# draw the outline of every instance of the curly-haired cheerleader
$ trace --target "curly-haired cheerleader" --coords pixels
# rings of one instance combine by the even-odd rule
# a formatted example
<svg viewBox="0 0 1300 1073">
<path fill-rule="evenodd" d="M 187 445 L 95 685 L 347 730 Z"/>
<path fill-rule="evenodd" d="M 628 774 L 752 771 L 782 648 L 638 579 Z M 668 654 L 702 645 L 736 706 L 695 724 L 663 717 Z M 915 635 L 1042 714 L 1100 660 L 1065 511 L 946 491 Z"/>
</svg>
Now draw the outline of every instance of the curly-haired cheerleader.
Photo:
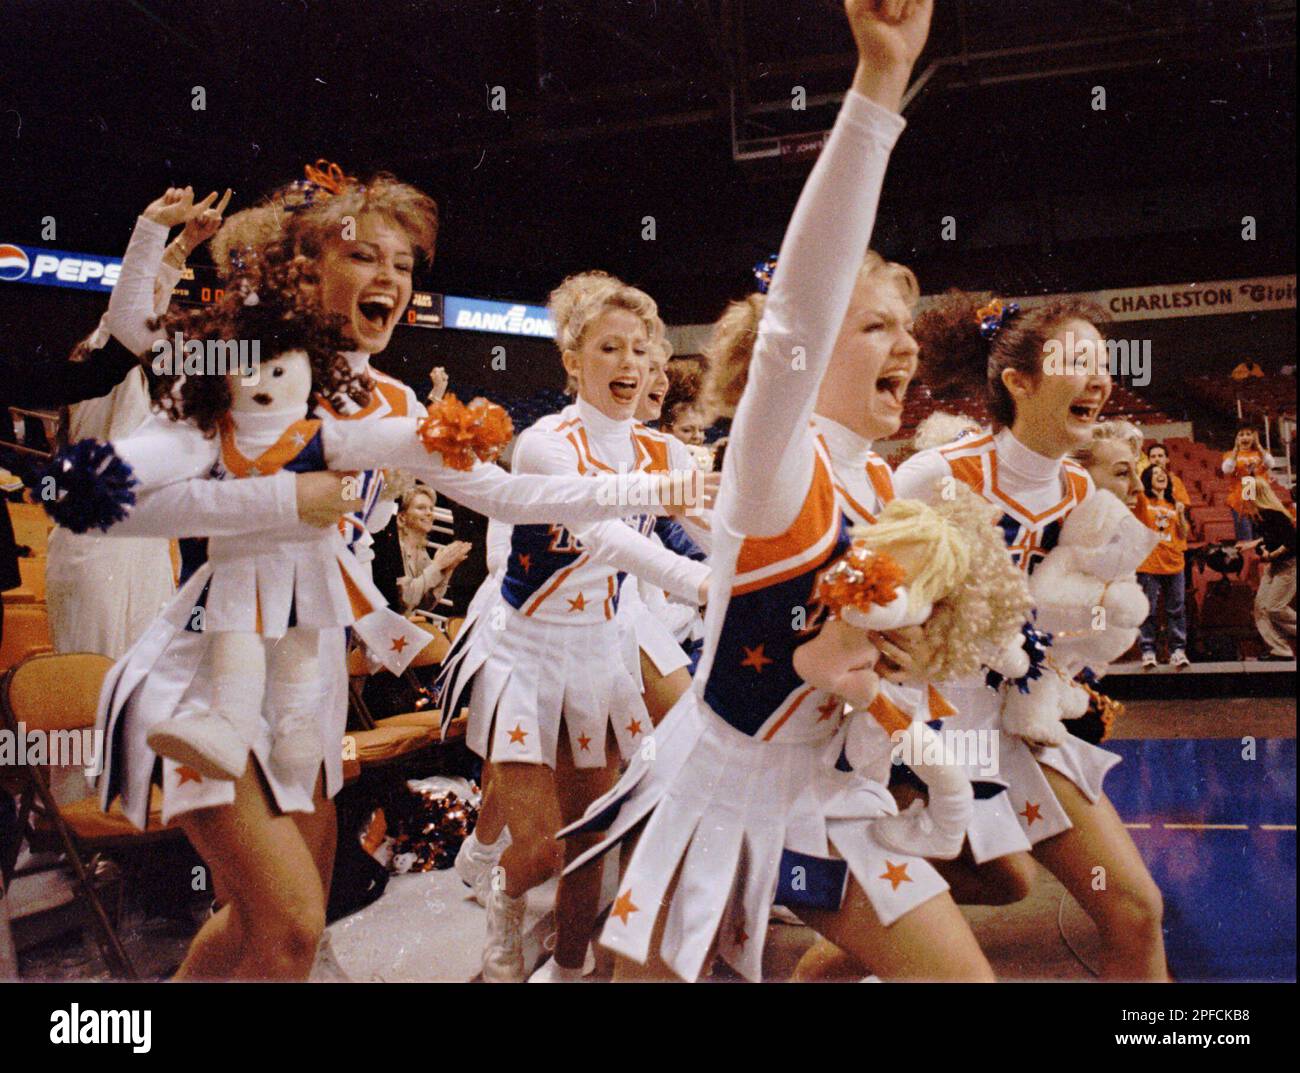
<svg viewBox="0 0 1300 1073">
<path fill-rule="evenodd" d="M 328 800 L 342 785 L 341 744 L 346 716 L 344 630 L 320 630 L 322 773 L 303 784 L 283 784 L 260 761 L 238 779 L 196 779 L 169 762 L 161 765 L 165 815 L 176 817 L 214 874 L 223 908 L 200 930 L 181 969 L 180 977 L 302 978 L 311 964 L 322 927 L 335 841 L 334 816 Z M 408 300 L 416 253 L 432 253 L 437 211 L 427 196 L 386 176 L 362 184 L 317 171 L 315 177 L 226 222 L 242 239 L 219 236 L 217 257 L 239 290 L 310 288 L 326 313 L 343 318 L 345 335 L 356 349 L 345 355 L 357 396 L 319 401 L 315 416 L 323 422 L 365 420 L 423 412 L 411 390 L 372 374 L 368 358 L 384 349 Z M 220 536 L 292 531 L 304 520 L 332 526 L 344 509 L 372 508 L 377 494 L 344 501 L 339 477 L 295 472 L 288 465 L 269 475 L 230 481 L 191 480 L 141 495 L 129 517 L 112 530 L 123 535 Z M 105 689 L 102 720 L 125 714 L 109 743 L 104 794 L 150 782 L 157 760 L 143 740 L 149 726 L 185 707 L 210 707 L 213 691 L 203 634 L 181 629 L 163 643 L 147 634 L 119 664 Z M 616 516 L 629 482 L 564 482 L 565 492 L 479 465 L 442 490 L 486 513 L 503 513 L 513 522 L 565 516 L 576 523 Z M 167 229 L 178 221 L 161 198 L 137 224 L 114 298 L 114 333 L 139 353 L 163 334 L 152 327 L 148 296 Z M 134 821 L 143 827 L 148 794 L 135 794 L 131 811 Z M 638 490 L 652 501 L 671 481 Z M 202 562 L 192 554 L 185 563 L 185 580 Z"/>
</svg>

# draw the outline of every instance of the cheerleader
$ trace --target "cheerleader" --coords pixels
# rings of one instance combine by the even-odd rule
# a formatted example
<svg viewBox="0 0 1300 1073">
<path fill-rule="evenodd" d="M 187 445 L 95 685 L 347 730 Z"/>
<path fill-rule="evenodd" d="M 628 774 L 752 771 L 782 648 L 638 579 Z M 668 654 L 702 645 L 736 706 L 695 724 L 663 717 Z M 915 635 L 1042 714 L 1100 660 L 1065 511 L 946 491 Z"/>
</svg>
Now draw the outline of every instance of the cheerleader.
<svg viewBox="0 0 1300 1073">
<path fill-rule="evenodd" d="M 638 683 L 623 661 L 617 612 L 625 573 L 633 574 L 685 601 L 702 603 L 709 570 L 648 540 L 654 519 L 638 515 L 627 524 L 613 522 L 572 530 L 561 524 L 514 527 L 503 575 L 484 582 L 493 595 L 478 599 L 444 665 L 444 709 L 456 711 L 465 694 L 471 711 L 466 743 L 492 765 L 489 785 L 511 837 L 500 858 L 501 881 L 488 892 L 483 974 L 490 983 L 523 979 L 522 924 L 526 893 L 558 871 L 565 851 L 554 836 L 612 784 L 618 753 L 627 758 L 650 733 L 651 723 Z M 541 420 L 519 437 L 511 462 L 515 473 L 587 474 L 668 471 L 673 459 L 670 438 L 636 423 L 633 417 L 647 382 L 658 317 L 650 296 L 603 273 L 589 272 L 568 278 L 550 297 L 564 368 L 577 388 L 577 403 Z M 599 892 L 599 871 L 562 879 L 557 895 L 557 945 L 547 979 L 571 978 L 581 972 Z M 569 845 L 570 856 L 585 847 Z"/>
<path fill-rule="evenodd" d="M 1112 388 L 1098 325 L 1105 314 L 1091 303 L 1070 299 L 1051 301 L 1029 310 L 954 292 L 918 318 L 917 333 L 928 359 L 926 376 L 938 386 L 986 391 L 997 430 L 916 454 L 895 471 L 895 487 L 900 495 L 934 502 L 954 480 L 965 483 L 1004 512 L 1001 523 L 1012 559 L 1028 573 L 1055 544 L 1063 520 L 1094 488 L 1087 472 L 1064 456 L 1089 441 Z M 979 802 L 968 835 L 973 858 L 979 864 L 1027 849 L 1067 887 L 1096 923 L 1103 938 L 1102 974 L 1109 979 L 1167 979 L 1161 926 L 1162 900 L 1123 824 L 1101 789 L 1105 774 L 1120 758 L 1072 737 L 1058 747 L 1033 749 L 1022 740 L 999 732 L 1001 777 L 1010 784 L 1007 793 Z M 998 733 L 1001 696 L 978 678 L 941 687 L 963 714 L 963 724 Z M 1105 888 L 1096 883 L 1097 867 L 1104 868 Z"/>
<path fill-rule="evenodd" d="M 1244 425 L 1238 429 L 1233 449 L 1224 455 L 1221 465 L 1222 474 L 1234 478 L 1234 486 L 1226 501 L 1232 512 L 1236 539 L 1245 542 L 1257 539 L 1256 526 L 1260 511 L 1254 502 L 1256 482 L 1266 482 L 1274 464 L 1274 458 L 1260 446 L 1257 429 Z"/>
<path fill-rule="evenodd" d="M 794 906 L 805 921 L 884 975 L 989 979 L 989 968 L 937 873 L 923 862 L 905 868 L 872 838 L 870 819 L 894 812 L 885 787 L 831 765 L 841 748 L 840 705 L 830 694 L 801 683 L 793 670 L 794 652 L 808 637 L 792 627 L 792 616 L 810 606 L 816 579 L 848 548 L 847 527 L 837 501 L 830 465 L 809 424 L 814 404 L 871 230 L 887 157 L 903 125 L 895 110 L 928 28 L 929 4 L 846 4 L 862 61 L 835 128 L 805 187 L 787 234 L 749 363 L 718 363 L 711 372 L 717 397 L 737 406 L 713 528 L 712 577 L 704 655 L 693 684 L 611 794 L 594 804 L 572 834 L 612 824 L 608 838 L 576 863 L 637 838 L 601 941 L 620 956 L 615 976 L 627 977 L 652 958 L 684 980 L 697 979 L 715 949 L 748 979 L 757 979 L 772 901 Z"/>
<path fill-rule="evenodd" d="M 347 707 L 344 630 L 320 630 L 320 664 L 324 677 L 319 708 L 325 757 L 320 775 L 301 785 L 283 784 L 259 759 L 237 780 L 205 779 L 166 761 L 161 766 L 163 814 L 176 818 L 210 869 L 223 907 L 200 929 L 178 974 L 178 978 L 304 978 L 323 929 L 336 836 L 331 798 L 342 785 L 342 749 Z M 374 391 L 321 402 L 315 414 L 323 422 L 363 421 L 422 413 L 413 391 L 370 370 L 369 357 L 385 348 L 411 293 L 411 276 L 417 255 L 431 256 L 436 232 L 436 206 L 425 194 L 383 175 L 364 185 L 312 168 L 315 177 L 229 219 L 217 237 L 213 254 L 231 286 L 251 292 L 264 279 L 312 289 L 327 312 L 341 317 L 355 349 L 343 355 L 355 379 L 375 383 Z M 114 533 L 179 537 L 230 536 L 291 530 L 302 520 L 333 525 L 344 509 L 364 512 L 377 502 L 375 474 L 361 476 L 360 493 L 346 496 L 340 477 L 279 470 L 275 475 L 231 481 L 192 480 L 144 494 Z M 104 794 L 150 782 L 157 760 L 143 740 L 149 726 L 183 708 L 210 708 L 212 689 L 203 634 L 182 628 L 163 645 L 148 632 L 116 668 L 101 699 L 101 720 L 122 713 L 107 748 Z M 461 491 L 442 490 L 486 513 L 503 513 L 517 522 L 564 516 L 576 523 L 615 516 L 628 481 L 567 482 L 564 497 L 488 466 L 457 477 Z M 168 228 L 179 220 L 173 198 L 153 204 L 138 224 L 120 279 L 122 315 L 113 332 L 137 353 L 149 349 L 157 337 L 142 280 L 152 278 Z M 201 565 L 201 548 L 187 542 L 183 581 Z M 133 797 L 131 815 L 143 827 L 148 792 Z M 660 487 L 638 489 L 646 497 L 666 489 Z M 187 188 L 179 201 L 193 201 Z"/>
</svg>

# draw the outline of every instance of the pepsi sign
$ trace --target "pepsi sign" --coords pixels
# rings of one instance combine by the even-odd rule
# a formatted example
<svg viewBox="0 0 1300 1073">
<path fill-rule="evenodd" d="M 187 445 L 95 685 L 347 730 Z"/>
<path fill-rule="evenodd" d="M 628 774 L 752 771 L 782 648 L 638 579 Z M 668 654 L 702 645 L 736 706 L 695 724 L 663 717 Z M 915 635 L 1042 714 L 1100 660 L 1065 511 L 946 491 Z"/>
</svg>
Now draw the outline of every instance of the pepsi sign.
<svg viewBox="0 0 1300 1073">
<path fill-rule="evenodd" d="M 117 281 L 121 266 L 121 259 L 11 244 L 0 244 L 0 281 L 27 283 L 102 291 L 111 290 Z"/>
</svg>

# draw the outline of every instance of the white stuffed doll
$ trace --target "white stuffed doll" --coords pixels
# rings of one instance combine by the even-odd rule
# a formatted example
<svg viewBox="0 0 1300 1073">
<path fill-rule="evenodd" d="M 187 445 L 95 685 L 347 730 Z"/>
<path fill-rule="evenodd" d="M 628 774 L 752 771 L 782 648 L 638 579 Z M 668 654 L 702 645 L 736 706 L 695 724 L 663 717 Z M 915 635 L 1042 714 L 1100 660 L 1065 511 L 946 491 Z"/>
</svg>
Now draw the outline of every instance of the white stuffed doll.
<svg viewBox="0 0 1300 1073">
<path fill-rule="evenodd" d="M 1044 666 L 1038 676 L 1007 690 L 1002 713 L 1002 729 L 1033 744 L 1061 745 L 1069 731 L 1060 720 L 1078 718 L 1088 710 L 1089 694 L 1074 678 L 1087 666 L 1100 676 L 1106 665 L 1132 647 L 1150 608 L 1134 574 L 1159 539 L 1157 533 L 1142 524 L 1114 494 L 1100 489 L 1072 511 L 1063 523 L 1055 548 L 1039 563 L 1028 583 L 1036 607 L 1035 628 L 1053 635 Z M 995 667 L 1010 678 L 1020 677 L 1007 669 Z"/>
<path fill-rule="evenodd" d="M 874 525 L 854 529 L 852 549 L 821 575 L 815 596 L 827 616 L 817 635 L 794 652 L 794 668 L 805 681 L 840 696 L 858 712 L 846 733 L 845 754 L 851 765 L 879 779 L 882 748 L 907 761 L 929 788 L 928 806 L 916 801 L 906 813 L 876 821 L 872 831 L 892 849 L 947 860 L 959 854 L 973 810 L 973 788 L 962 766 L 949 757 L 928 721 L 957 713 L 928 683 L 973 674 L 987 653 L 1005 650 L 1016 639 L 1030 603 L 1024 579 L 1010 562 L 992 508 L 960 485 L 954 498 L 935 507 L 908 500 L 891 501 Z M 908 646 L 910 667 L 881 664 L 880 644 L 895 650 L 889 637 Z"/>
</svg>

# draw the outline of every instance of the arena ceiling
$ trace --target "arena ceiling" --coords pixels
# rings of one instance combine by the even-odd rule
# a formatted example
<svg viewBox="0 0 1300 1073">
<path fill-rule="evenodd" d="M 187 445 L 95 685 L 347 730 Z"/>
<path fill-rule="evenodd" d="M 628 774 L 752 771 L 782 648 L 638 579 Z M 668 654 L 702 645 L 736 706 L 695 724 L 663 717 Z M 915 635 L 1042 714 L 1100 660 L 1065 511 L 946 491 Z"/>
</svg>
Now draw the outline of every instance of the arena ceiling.
<svg viewBox="0 0 1300 1073">
<path fill-rule="evenodd" d="M 777 243 L 807 166 L 782 161 L 777 138 L 825 130 L 851 74 L 854 54 L 839 0 L 393 0 L 371 3 L 122 0 L 93 4 L 51 0 L 11 0 L 5 5 L 0 127 L 7 173 L 0 240 L 38 242 L 40 218 L 57 215 L 62 248 L 115 252 L 135 211 L 168 182 L 233 187 L 247 199 L 298 173 L 304 162 L 327 156 L 355 173 L 386 167 L 438 196 L 445 224 L 438 264 L 425 283 L 458 291 L 537 299 L 566 271 L 600 265 L 655 286 L 681 320 L 700 316 L 742 285 L 748 263 Z M 946 284 L 974 272 L 1021 273 L 1027 283 L 1088 285 L 1100 273 L 1153 272 L 1170 256 L 1191 274 L 1207 261 L 1294 270 L 1294 2 L 1274 0 L 939 0 L 935 27 L 906 110 L 912 128 L 895 156 L 880 233 L 882 244 Z M 1215 231 L 1249 210 L 1276 225 L 1250 250 L 1219 251 Z M 1121 258 L 1073 245 L 1108 228 L 1138 244 Z M 940 245 L 938 219 L 948 213 L 964 223 L 956 248 Z M 1107 91 L 1106 112 L 1091 108 L 1095 86 Z M 204 109 L 193 108 L 195 86 L 204 87 Z M 644 238 L 646 217 L 655 218 L 655 239 Z M 790 107 L 797 86 L 807 108 Z"/>
</svg>

